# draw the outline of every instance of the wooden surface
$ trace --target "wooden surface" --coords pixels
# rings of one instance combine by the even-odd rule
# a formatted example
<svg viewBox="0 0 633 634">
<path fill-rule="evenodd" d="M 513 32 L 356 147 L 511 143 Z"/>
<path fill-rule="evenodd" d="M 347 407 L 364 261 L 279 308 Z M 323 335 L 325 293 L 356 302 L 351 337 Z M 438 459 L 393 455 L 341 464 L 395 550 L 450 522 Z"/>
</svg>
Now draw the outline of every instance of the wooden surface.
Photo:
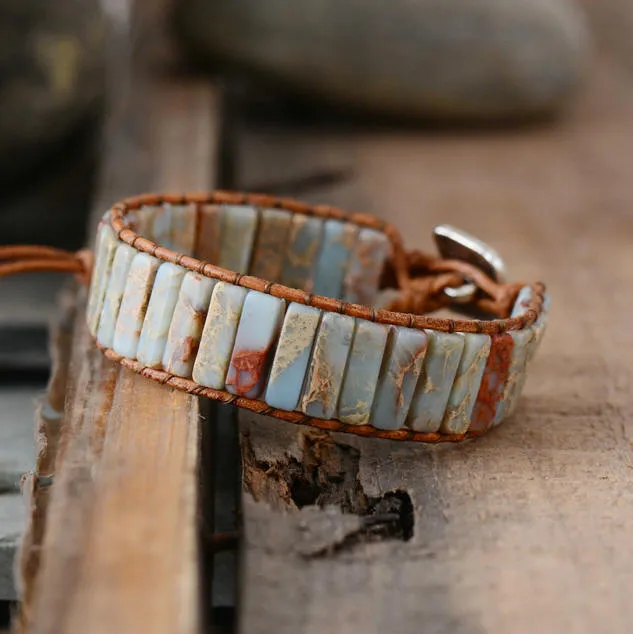
<svg viewBox="0 0 633 634">
<path fill-rule="evenodd" d="M 222 185 L 275 191 L 376 213 L 399 225 L 410 247 L 432 248 L 430 232 L 435 223 L 450 221 L 499 247 L 514 279 L 546 280 L 553 298 L 552 321 L 516 417 L 484 438 L 462 445 L 430 447 L 320 433 L 241 412 L 243 544 L 240 559 L 238 630 L 244 634 L 297 633 L 489 634 L 630 632 L 633 610 L 628 591 L 632 580 L 633 414 L 629 288 L 633 285 L 633 189 L 633 85 L 621 24 L 611 47 L 610 30 L 620 19 L 590 6 L 602 37 L 590 87 L 569 118 L 550 125 L 515 131 L 443 132 L 354 128 L 324 123 L 294 125 L 286 118 L 245 117 L 230 107 Z M 26 586 L 37 571 L 37 585 L 24 614 L 32 632 L 185 632 L 199 629 L 196 585 L 200 584 L 194 533 L 194 469 L 199 453 L 198 402 L 111 367 L 89 344 L 81 328 L 76 333 L 62 437 L 40 560 L 37 538 L 24 556 Z M 119 196 L 155 187 L 195 188 L 210 186 L 215 141 L 214 94 L 204 82 L 151 81 L 143 71 L 112 120 L 97 210 Z M 230 444 L 230 412 L 218 437 Z M 215 509 L 216 521 L 231 526 L 230 513 Z M 164 56 L 164 49 L 145 34 L 140 40 Z M 190 152 L 171 152 L 179 140 Z M 622 0 L 608 0 L 607 6 L 625 8 Z M 153 9 L 143 24 L 155 24 Z M 210 504 L 206 487 L 201 502 Z"/>
<path fill-rule="evenodd" d="M 39 569 L 42 543 L 46 528 L 47 514 L 59 445 L 68 380 L 72 353 L 73 333 L 76 314 L 76 288 L 67 281 L 67 287 L 57 300 L 56 315 L 49 337 L 52 363 L 49 381 L 44 395 L 40 395 L 35 415 L 35 445 L 31 449 L 36 451 L 36 457 L 30 461 L 29 468 L 25 469 L 21 488 L 24 498 L 22 502 L 25 517 L 21 519 L 19 547 L 17 554 L 13 552 L 14 562 L 10 568 L 17 586 L 20 590 L 19 597 L 24 608 L 21 612 L 21 624 L 25 625 L 30 615 L 34 592 L 34 581 Z"/>
<path fill-rule="evenodd" d="M 368 210 L 390 220 L 402 229 L 409 247 L 432 248 L 430 233 L 436 223 L 450 223 L 470 231 L 501 250 L 513 279 L 547 281 L 553 302 L 550 326 L 516 416 L 483 439 L 457 446 L 428 447 L 310 432 L 246 413 L 239 414 L 244 467 L 243 500 L 245 535 L 242 569 L 240 632 L 247 634 L 319 632 L 494 634 L 630 632 L 633 615 L 630 589 L 633 578 L 633 378 L 631 321 L 633 276 L 633 84 L 627 65 L 603 38 L 587 92 L 567 119 L 546 126 L 514 131 L 449 132 L 344 130 L 341 126 L 306 126 L 252 118 L 237 128 L 237 184 L 246 188 L 278 183 L 290 194 L 297 193 L 292 183 L 327 182 L 327 174 L 348 174 L 341 182 L 301 192 L 306 198 Z M 377 514 L 377 525 L 362 519 Z"/>
<path fill-rule="evenodd" d="M 200 578 L 197 527 L 197 474 L 201 420 L 198 399 L 164 388 L 107 362 L 91 342 L 82 319 L 76 320 L 65 406 L 61 421 L 61 436 L 39 558 L 30 556 L 40 547 L 35 536 L 23 553 L 25 596 L 22 624 L 24 631 L 38 633 L 199 632 L 201 627 Z M 210 189 L 216 170 L 216 94 L 208 82 L 190 78 L 171 79 L 158 65 L 167 57 L 156 30 L 164 3 L 148 2 L 129 3 L 109 2 L 115 28 L 112 72 L 118 89 L 105 139 L 101 183 L 95 202 L 95 219 L 118 198 L 151 189 Z M 41 529 L 36 516 L 30 533 L 36 536 Z M 174 143 L 187 148 L 187 152 L 173 152 Z M 133 17 L 132 27 L 128 24 L 129 10 Z"/>
</svg>

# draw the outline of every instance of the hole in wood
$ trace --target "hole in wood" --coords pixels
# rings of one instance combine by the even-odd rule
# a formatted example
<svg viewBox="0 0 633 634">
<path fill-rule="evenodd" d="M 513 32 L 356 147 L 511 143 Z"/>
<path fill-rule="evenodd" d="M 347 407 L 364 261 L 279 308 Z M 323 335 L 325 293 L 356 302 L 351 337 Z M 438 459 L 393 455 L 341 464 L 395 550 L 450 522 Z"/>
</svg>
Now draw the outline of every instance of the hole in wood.
<svg viewBox="0 0 633 634">
<path fill-rule="evenodd" d="M 15 604 L 9 601 L 3 600 L 0 603 L 0 627 L 4 632 L 4 628 L 10 628 L 12 612 L 15 612 Z"/>
<path fill-rule="evenodd" d="M 402 490 L 394 490 L 377 497 L 366 495 L 359 477 L 360 453 L 356 448 L 335 442 L 331 436 L 308 432 L 302 435 L 302 459 L 287 454 L 282 460 L 269 461 L 257 459 L 248 433 L 243 433 L 241 439 L 243 466 L 243 488 L 257 500 L 266 501 L 274 507 L 302 508 L 312 506 L 322 507 L 337 506 L 345 513 L 355 514 L 363 518 L 359 529 L 351 538 L 355 543 L 359 541 L 378 541 L 390 539 L 410 540 L 414 531 L 414 513 L 412 501 L 408 493 Z"/>
<path fill-rule="evenodd" d="M 212 608 L 212 617 L 211 628 L 214 634 L 229 634 L 235 631 L 236 627 L 237 615 L 236 608 L 232 606 L 220 606 Z"/>
</svg>

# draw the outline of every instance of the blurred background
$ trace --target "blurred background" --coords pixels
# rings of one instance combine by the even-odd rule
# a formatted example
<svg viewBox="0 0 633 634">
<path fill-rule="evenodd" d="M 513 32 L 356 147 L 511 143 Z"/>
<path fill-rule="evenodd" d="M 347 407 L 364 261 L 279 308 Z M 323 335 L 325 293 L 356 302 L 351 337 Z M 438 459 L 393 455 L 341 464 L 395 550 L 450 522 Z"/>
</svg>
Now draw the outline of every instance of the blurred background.
<svg viewBox="0 0 633 634">
<path fill-rule="evenodd" d="M 126 156 L 126 137 L 117 137 L 115 151 L 107 127 L 144 86 L 131 67 L 140 49 L 152 49 L 151 66 L 168 75 L 189 74 L 205 77 L 222 91 L 218 185 L 330 200 L 329 190 L 354 178 L 350 163 L 365 130 L 432 138 L 511 138 L 528 130 L 555 131 L 574 115 L 600 47 L 593 33 L 608 34 L 609 46 L 625 57 L 633 46 L 629 33 L 633 12 L 624 0 L 579 3 L 572 0 L 197 0 L 175 0 L 169 5 L 162 38 L 144 39 L 146 23 L 134 24 L 134 4 L 127 0 L 1 0 L 0 5 L 0 243 L 42 243 L 76 250 L 89 240 L 94 222 L 95 190 L 110 174 L 102 166 L 104 156 Z M 50 363 L 45 335 L 63 279 L 45 274 L 0 280 L 0 628 L 7 625 L 8 603 L 17 597 L 12 578 L 12 558 L 25 514 L 18 496 L 20 476 L 34 465 L 33 410 L 35 399 L 46 380 Z M 296 156 L 311 154 L 315 140 L 325 135 L 337 138 L 319 169 L 303 170 Z M 417 152 L 403 144 L 396 157 L 418 160 Z M 257 130 L 244 143 L 236 137 L 251 125 Z M 350 193 L 349 203 L 364 206 L 367 198 Z M 424 160 L 433 165 L 433 141 Z M 478 175 L 475 167 L 474 178 L 494 179 L 492 172 Z M 134 119 L 129 124 L 129 138 L 136 136 Z M 132 179 L 125 194 L 138 193 Z M 459 153 L 441 164 L 459 163 Z M 294 138 L 296 142 L 292 155 L 286 150 Z M 164 151 L 178 153 L 176 142 Z"/>
<path fill-rule="evenodd" d="M 168 27 L 177 40 L 183 62 L 248 88 L 253 104 L 310 119 L 435 127 L 509 126 L 548 121 L 566 114 L 588 69 L 590 41 L 586 16 L 574 0 L 398 0 L 391 2 L 360 0 L 267 0 L 174 0 Z M 83 243 L 87 208 L 97 157 L 95 144 L 111 92 L 119 90 L 116 67 L 107 81 L 108 32 L 127 18 L 128 4 L 122 0 L 5 0 L 0 8 L 1 49 L 0 60 L 0 176 L 6 205 L 0 219 L 2 242 L 42 242 L 74 248 Z"/>
</svg>

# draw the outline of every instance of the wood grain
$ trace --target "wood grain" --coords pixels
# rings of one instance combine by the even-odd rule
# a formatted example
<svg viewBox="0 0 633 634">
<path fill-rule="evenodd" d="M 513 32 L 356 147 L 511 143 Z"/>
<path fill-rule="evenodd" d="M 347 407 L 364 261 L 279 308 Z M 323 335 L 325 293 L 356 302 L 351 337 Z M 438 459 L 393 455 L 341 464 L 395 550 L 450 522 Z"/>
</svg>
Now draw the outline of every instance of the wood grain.
<svg viewBox="0 0 633 634">
<path fill-rule="evenodd" d="M 197 399 L 151 382 L 107 362 L 94 345 L 81 318 L 77 318 L 60 440 L 37 573 L 23 611 L 23 630 L 36 633 L 199 632 L 202 626 L 199 593 L 200 570 L 197 537 L 197 488 L 201 412 Z M 119 82 L 105 134 L 100 190 L 95 194 L 94 221 L 118 198 L 153 189 L 206 189 L 212 187 L 216 168 L 216 93 L 208 81 L 191 78 L 171 78 L 162 71 L 165 53 L 155 30 L 161 26 L 167 4 L 142 1 L 133 4 L 110 1 L 114 26 L 112 73 Z"/>
<path fill-rule="evenodd" d="M 632 581 L 633 463 L 633 383 L 631 311 L 633 210 L 633 85 L 628 71 L 603 40 L 587 91 L 570 117 L 544 126 L 512 131 L 443 132 L 343 129 L 339 126 L 272 123 L 251 118 L 242 123 L 237 141 L 238 185 L 310 181 L 328 170 L 350 175 L 345 181 L 302 194 L 315 201 L 341 204 L 378 214 L 399 226 L 411 247 L 433 248 L 430 233 L 436 223 L 452 223 L 488 241 L 505 255 L 512 279 L 546 280 L 553 299 L 551 323 L 516 416 L 487 437 L 458 446 L 425 447 L 301 431 L 276 421 L 241 413 L 240 426 L 244 465 L 243 504 L 246 535 L 242 569 L 240 631 L 248 634 L 318 632 L 495 634 L 629 632 L 633 611 L 628 590 Z M 362 523 L 385 506 L 398 517 L 381 532 Z M 407 495 L 413 507 L 413 536 L 403 541 Z"/>
</svg>

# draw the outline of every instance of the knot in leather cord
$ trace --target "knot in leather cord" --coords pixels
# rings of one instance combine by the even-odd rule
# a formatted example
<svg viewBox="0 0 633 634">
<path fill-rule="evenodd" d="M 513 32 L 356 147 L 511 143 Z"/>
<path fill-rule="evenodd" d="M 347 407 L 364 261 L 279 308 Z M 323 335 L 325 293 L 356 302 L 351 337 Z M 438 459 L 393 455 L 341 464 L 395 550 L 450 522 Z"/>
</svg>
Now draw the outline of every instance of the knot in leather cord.
<svg viewBox="0 0 633 634">
<path fill-rule="evenodd" d="M 43 246 L 33 245 L 9 245 L 0 247 L 0 278 L 20 273 L 40 271 L 55 271 L 73 273 L 82 284 L 89 284 L 93 263 L 93 256 L 89 250 L 83 249 L 74 253 L 66 250 Z"/>
<path fill-rule="evenodd" d="M 387 305 L 388 310 L 418 314 L 423 314 L 453 305 L 453 299 L 444 291 L 448 288 L 455 288 L 471 282 L 477 287 L 478 291 L 470 304 L 480 310 L 502 318 L 509 317 L 519 291 L 524 284 L 520 283 L 504 284 L 495 281 L 479 268 L 461 260 L 446 260 L 428 255 L 417 250 L 405 252 L 403 257 L 392 263 L 399 288 L 399 294 Z"/>
</svg>

